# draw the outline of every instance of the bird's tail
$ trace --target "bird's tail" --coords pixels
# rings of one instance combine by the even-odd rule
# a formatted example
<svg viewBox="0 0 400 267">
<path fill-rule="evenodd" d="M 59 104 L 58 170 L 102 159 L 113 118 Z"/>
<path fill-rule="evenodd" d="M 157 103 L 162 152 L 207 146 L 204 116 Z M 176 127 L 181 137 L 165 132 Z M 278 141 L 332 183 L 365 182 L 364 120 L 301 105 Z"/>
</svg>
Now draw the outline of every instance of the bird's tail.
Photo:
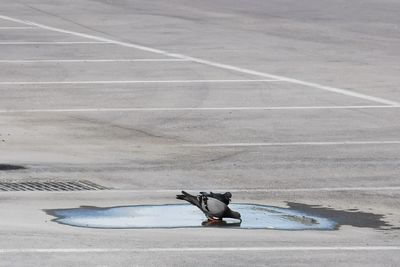
<svg viewBox="0 0 400 267">
<path fill-rule="evenodd" d="M 185 198 L 187 195 L 191 195 L 184 191 L 181 191 L 182 194 L 180 194 L 176 195 L 177 200 L 178 199 L 185 200 Z"/>
<path fill-rule="evenodd" d="M 184 191 L 180 192 L 183 194 L 176 195 L 176 198 L 179 199 L 184 200 L 196 206 L 198 206 L 200 205 L 199 201 L 197 197 L 188 193 Z"/>
</svg>

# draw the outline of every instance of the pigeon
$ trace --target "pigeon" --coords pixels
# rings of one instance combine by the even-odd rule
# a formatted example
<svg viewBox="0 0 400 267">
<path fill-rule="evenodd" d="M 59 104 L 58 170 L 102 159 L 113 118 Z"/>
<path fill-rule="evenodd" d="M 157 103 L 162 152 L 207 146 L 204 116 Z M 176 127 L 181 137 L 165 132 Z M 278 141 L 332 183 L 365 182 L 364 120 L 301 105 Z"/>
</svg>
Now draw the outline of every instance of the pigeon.
<svg viewBox="0 0 400 267">
<path fill-rule="evenodd" d="M 214 198 L 219 200 L 227 205 L 229 205 L 229 204 L 231 200 L 232 194 L 229 192 L 227 192 L 223 194 L 210 192 L 211 193 L 201 192 L 200 193 L 200 194 L 206 197 L 209 197 Z"/>
<path fill-rule="evenodd" d="M 223 194 L 210 192 L 211 193 L 201 192 L 196 196 L 190 194 L 182 190 L 182 194 L 176 196 L 177 199 L 185 200 L 193 205 L 198 207 L 205 215 L 210 221 L 220 221 L 224 218 L 232 218 L 237 219 L 241 221 L 241 216 L 239 212 L 233 211 L 228 207 L 232 195 L 229 191 Z"/>
</svg>

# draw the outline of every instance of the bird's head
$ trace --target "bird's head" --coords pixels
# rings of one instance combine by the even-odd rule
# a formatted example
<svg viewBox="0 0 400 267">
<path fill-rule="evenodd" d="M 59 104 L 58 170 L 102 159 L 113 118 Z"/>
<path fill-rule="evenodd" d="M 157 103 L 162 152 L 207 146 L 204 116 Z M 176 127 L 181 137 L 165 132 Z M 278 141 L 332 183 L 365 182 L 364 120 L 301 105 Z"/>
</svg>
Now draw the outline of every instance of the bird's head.
<svg viewBox="0 0 400 267">
<path fill-rule="evenodd" d="M 233 195 L 229 192 L 226 192 L 224 195 L 228 198 L 230 199 L 232 196 Z"/>
</svg>

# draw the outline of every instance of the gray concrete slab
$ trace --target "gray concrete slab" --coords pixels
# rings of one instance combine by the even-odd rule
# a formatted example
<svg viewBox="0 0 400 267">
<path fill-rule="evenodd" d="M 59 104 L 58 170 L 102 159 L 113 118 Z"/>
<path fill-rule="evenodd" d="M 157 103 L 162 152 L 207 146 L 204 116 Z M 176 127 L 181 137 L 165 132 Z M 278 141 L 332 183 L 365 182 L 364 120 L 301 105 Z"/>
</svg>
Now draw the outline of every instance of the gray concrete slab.
<svg viewBox="0 0 400 267">
<path fill-rule="evenodd" d="M 83 141 L 87 144 L 95 144 L 124 145 L 126 141 L 132 146 L 151 145 L 193 145 L 250 143 L 301 142 L 358 141 L 396 141 L 398 137 L 399 122 L 395 120 L 400 110 L 395 108 L 383 109 L 375 109 L 349 112 L 345 110 L 284 110 L 262 111 L 257 110 L 249 111 L 201 111 L 119 112 L 93 112 L 12 114 L 2 114 L 4 134 L 9 134 L 4 145 L 18 144 L 25 139 L 29 143 L 26 135 L 42 140 L 48 140 L 48 144 L 56 145 L 60 144 L 81 145 Z M 33 127 L 26 128 L 26 122 Z"/>
<path fill-rule="evenodd" d="M 2 115 L 3 123 L 2 162 L 26 165 L 31 169 L 22 171 L 8 172 L 1 174 L 6 179 L 54 178 L 59 179 L 87 177 L 108 186 L 119 188 L 170 188 L 177 189 L 181 186 L 193 188 L 215 187 L 252 188 L 263 187 L 294 188 L 319 187 L 374 186 L 397 185 L 399 160 L 398 145 L 388 144 L 316 146 L 308 144 L 301 146 L 247 147 L 181 147 L 185 145 L 254 142 L 342 141 L 395 140 L 398 130 L 392 120 L 379 120 L 375 117 L 396 117 L 397 109 L 380 109 L 371 111 L 353 112 L 351 117 L 343 117 L 344 110 L 276 111 L 231 112 L 227 111 L 211 112 L 137 112 L 44 114 L 18 114 Z"/>
<path fill-rule="evenodd" d="M 223 188 L 309 188 L 366 187 L 399 186 L 397 175 L 399 171 L 399 153 L 393 150 L 393 145 L 349 146 L 345 145 L 334 147 L 307 147 L 225 148 L 204 149 L 163 147 L 143 148 L 128 145 L 116 147 L 108 144 L 89 145 L 81 142 L 81 144 L 70 144 L 65 148 L 66 144 L 56 145 L 33 145 L 28 157 L 22 145 L 4 147 L 5 155 L 1 157 L 2 163 L 12 163 L 27 166 L 27 170 L 3 172 L 0 177 L 6 180 L 25 181 L 32 179 L 58 179 L 67 180 L 85 178 L 106 186 L 122 189 L 171 189 L 188 188 L 192 189 Z"/>
<path fill-rule="evenodd" d="M 69 41 L 73 42 L 80 41 L 87 41 L 87 40 L 75 36 L 67 35 L 55 32 L 51 32 L 38 28 L 31 28 L 33 29 L 19 30 L 8 29 L 6 30 L 1 30 L 0 43 L 5 42 L 5 43 L 10 42 L 64 42 Z"/>
<path fill-rule="evenodd" d="M 0 98 L 1 109 L 14 110 L 38 110 L 49 109 L 49 111 L 61 109 L 71 110 L 78 109 L 110 108 L 214 108 L 245 107 L 249 108 L 266 107 L 314 107 L 353 106 L 376 105 L 374 102 L 353 97 L 327 92 L 314 88 L 283 82 L 225 82 L 219 83 L 205 82 L 181 83 L 158 83 L 148 84 L 144 83 L 130 84 L 62 84 L 56 85 L 52 84 L 18 85 L 0 85 L 0 92 L 7 95 L 7 98 Z M 151 68 L 158 65 L 158 62 L 135 62 L 137 68 Z M 78 64 L 86 69 L 94 64 L 74 63 L 62 63 L 73 67 Z M 183 62 L 174 62 L 175 67 L 182 66 Z M 265 117 L 270 117 L 269 112 L 264 112 Z M 134 76 L 125 76 L 124 78 L 134 79 Z M 384 112 L 372 110 L 368 113 Z M 115 75 L 109 74 L 110 78 L 115 79 Z M 41 67 L 40 63 L 31 67 Z M 287 112 L 288 115 L 297 111 Z M 118 63 L 113 63 L 114 67 Z M 187 75 L 182 78 L 187 79 Z M 19 101 L 9 101 L 14 99 Z M 46 114 L 37 114 L 41 116 Z"/>
<path fill-rule="evenodd" d="M 36 64 L 9 64 L 0 77 L 0 82 L 54 82 L 99 81 L 142 80 L 153 81 L 174 80 L 220 80 L 243 79 L 250 80 L 255 78 L 253 76 L 217 69 L 210 69 L 210 67 L 197 64 L 190 62 L 120 62 L 94 63 L 89 62 L 82 64 L 69 64 L 49 63 L 43 63 L 39 66 Z M 25 75 L 28 73 L 32 74 L 29 76 Z M 45 69 L 45 72 L 39 71 Z"/>
<path fill-rule="evenodd" d="M 155 58 L 160 58 L 160 56 L 153 53 L 116 46 L 114 44 L 100 43 L 98 44 L 65 44 L 49 45 L 51 44 L 17 45 L 13 44 L 7 45 L 1 45 L 0 54 L 2 60 L 35 60 L 52 59 L 56 60 L 87 59 L 132 59 Z M 18 54 L 14 52 L 18 50 Z M 107 54 L 103 52 L 107 50 Z M 14 63 L 18 65 L 22 63 Z"/>
<path fill-rule="evenodd" d="M 0 27 L 21 27 L 21 24 L 19 23 L 14 22 L 6 20 L 0 19 Z"/>
<path fill-rule="evenodd" d="M 188 55 L 211 61 L 201 64 L 190 62 L 103 62 L 1 63 L 1 81 L 55 81 L 143 79 L 260 79 L 263 75 L 246 75 L 242 68 L 296 78 L 303 83 L 228 83 L 137 85 L 30 85 L 0 84 L 0 111 L 22 109 L 26 112 L 0 113 L 0 163 L 24 165 L 26 170 L 0 171 L 0 181 L 26 181 L 86 179 L 113 188 L 109 191 L 52 193 L 40 192 L 0 192 L 0 265 L 9 266 L 133 266 L 168 266 L 216 264 L 224 266 L 394 266 L 399 260 L 399 231 L 345 225 L 335 231 L 247 231 L 235 229 L 204 229 L 103 230 L 70 227 L 54 223 L 42 209 L 77 207 L 81 205 L 103 206 L 176 203 L 174 196 L 179 189 L 234 190 L 234 201 L 285 206 L 287 201 L 329 207 L 338 211 L 371 212 L 395 227 L 399 227 L 399 144 L 381 142 L 399 140 L 398 108 L 250 110 L 260 106 L 309 106 L 384 105 L 372 96 L 399 102 L 399 4 L 395 1 L 367 0 L 359 3 L 344 1 L 209 1 L 195 2 L 178 0 L 170 1 L 28 1 L 20 2 L 1 0 L 1 15 L 31 21 L 62 29 L 57 31 L 37 30 L 0 31 L 0 39 L 7 41 L 44 41 L 77 40 L 96 41 L 100 37 Z M 23 60 L 169 58 L 168 54 L 141 47 L 128 47 L 117 44 L 0 45 L 0 60 Z M 247 106 L 246 110 L 105 111 L 29 112 L 29 109 L 51 109 L 132 108 L 228 107 Z M 181 146 L 185 144 L 253 143 L 309 142 L 301 145 L 249 146 Z M 27 25 L 0 18 L 0 27 Z M 69 34 L 64 30 L 93 35 L 95 39 Z M 343 143 L 315 145 L 311 142 L 339 141 Z M 231 70 L 222 69 L 217 63 L 232 64 Z M 345 141 L 371 141 L 375 143 L 346 144 Z M 317 86 L 304 86 L 307 81 L 322 84 Z M 349 91 L 362 93 L 366 96 L 349 95 Z M 324 86 L 335 87 L 329 93 Z M 93 248 L 105 249 L 95 252 Z"/>
</svg>

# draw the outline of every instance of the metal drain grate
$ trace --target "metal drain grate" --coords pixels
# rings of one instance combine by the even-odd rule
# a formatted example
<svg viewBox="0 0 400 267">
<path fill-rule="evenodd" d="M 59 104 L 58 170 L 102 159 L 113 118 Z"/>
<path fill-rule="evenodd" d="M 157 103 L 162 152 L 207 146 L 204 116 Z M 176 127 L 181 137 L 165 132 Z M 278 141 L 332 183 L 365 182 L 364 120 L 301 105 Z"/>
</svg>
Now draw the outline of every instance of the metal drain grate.
<svg viewBox="0 0 400 267">
<path fill-rule="evenodd" d="M 75 181 L 51 181 L 39 182 L 41 181 L 35 182 L 0 182 L 0 191 L 68 191 L 99 190 L 106 190 L 111 189 L 85 180 L 84 180 L 79 180 Z"/>
<path fill-rule="evenodd" d="M 23 166 L 16 165 L 4 164 L 0 164 L 0 171 L 18 170 L 23 169 L 27 169 Z"/>
</svg>

